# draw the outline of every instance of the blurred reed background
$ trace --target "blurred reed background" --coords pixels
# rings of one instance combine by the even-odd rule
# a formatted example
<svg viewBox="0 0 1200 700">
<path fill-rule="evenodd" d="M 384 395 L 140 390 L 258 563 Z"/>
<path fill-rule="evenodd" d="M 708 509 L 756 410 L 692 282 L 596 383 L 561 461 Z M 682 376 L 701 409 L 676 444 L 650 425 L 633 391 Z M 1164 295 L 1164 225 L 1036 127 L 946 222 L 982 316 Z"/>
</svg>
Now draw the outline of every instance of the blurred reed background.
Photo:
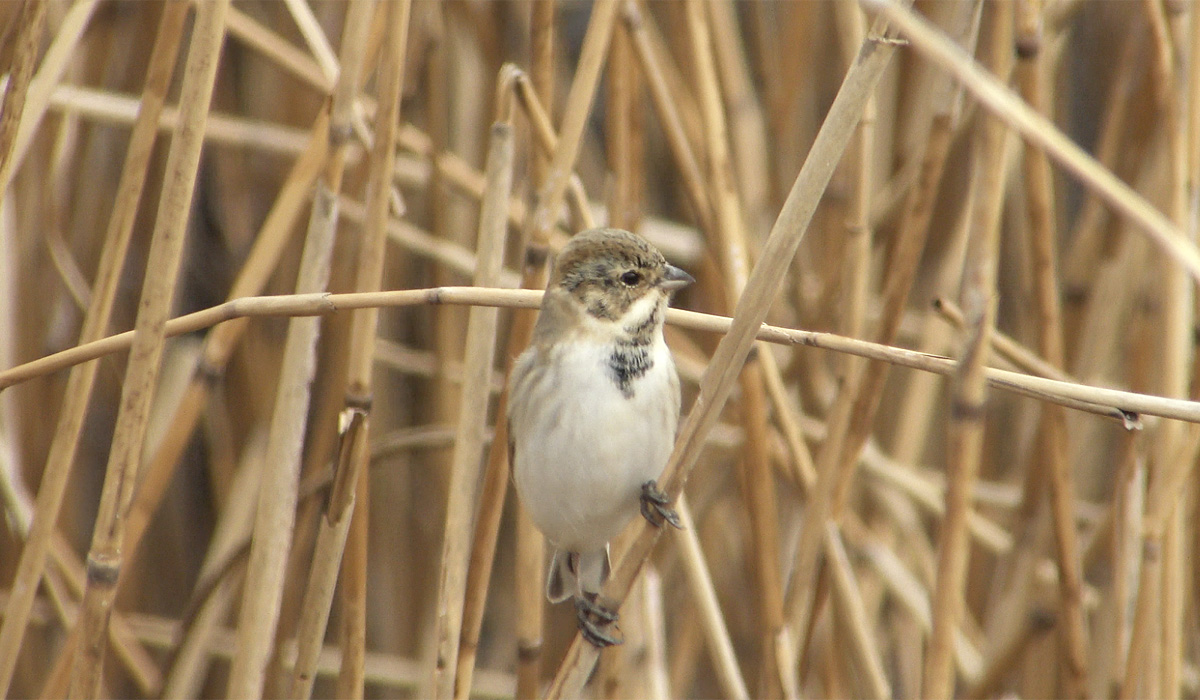
<svg viewBox="0 0 1200 700">
<path fill-rule="evenodd" d="M 0 70 L 6 82 L 0 122 L 0 481 L 6 527 L 0 528 L 0 688 L 8 697 L 573 696 L 590 676 L 597 654 L 575 639 L 571 606 L 546 607 L 542 594 L 546 550 L 510 492 L 498 403 L 507 365 L 527 340 L 532 314 L 537 296 L 492 288 L 543 285 L 542 261 L 571 233 L 600 222 L 640 231 L 700 280 L 675 306 L 739 319 L 725 342 L 712 319 L 674 314 L 667 334 L 684 379 L 685 427 L 665 485 L 676 495 L 686 482 L 686 530 L 664 533 L 633 586 L 630 582 L 656 534 L 634 524 L 613 586 L 626 644 L 603 652 L 584 694 L 595 697 L 1197 697 L 1200 648 L 1195 465 L 1200 438 L 1194 382 L 1196 225 L 1200 211 L 1200 12 L 1184 0 L 916 2 L 933 32 L 902 7 L 837 1 L 221 0 L 162 2 L 11 0 L 0 4 Z M 164 327 L 165 320 L 245 296 L 470 286 L 488 289 L 248 303 Z M 137 336 L 88 355 L 88 342 L 138 326 Z M 750 333 L 762 318 L 782 330 L 751 347 Z"/>
</svg>

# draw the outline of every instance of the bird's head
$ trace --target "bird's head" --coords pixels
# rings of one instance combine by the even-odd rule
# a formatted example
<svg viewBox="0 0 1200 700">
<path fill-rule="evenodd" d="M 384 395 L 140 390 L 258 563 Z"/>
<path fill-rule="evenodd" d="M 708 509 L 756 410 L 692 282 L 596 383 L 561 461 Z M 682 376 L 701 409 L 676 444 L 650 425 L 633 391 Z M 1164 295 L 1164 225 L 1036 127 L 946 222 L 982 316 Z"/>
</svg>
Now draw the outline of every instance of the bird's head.
<svg viewBox="0 0 1200 700">
<path fill-rule="evenodd" d="M 612 228 L 597 228 L 578 233 L 557 256 L 549 281 L 548 291 L 567 296 L 596 321 L 621 324 L 628 332 L 638 332 L 643 323 L 661 324 L 662 312 L 671 293 L 693 282 L 693 278 L 681 269 L 669 264 L 660 252 L 640 236 L 624 230 Z"/>
</svg>

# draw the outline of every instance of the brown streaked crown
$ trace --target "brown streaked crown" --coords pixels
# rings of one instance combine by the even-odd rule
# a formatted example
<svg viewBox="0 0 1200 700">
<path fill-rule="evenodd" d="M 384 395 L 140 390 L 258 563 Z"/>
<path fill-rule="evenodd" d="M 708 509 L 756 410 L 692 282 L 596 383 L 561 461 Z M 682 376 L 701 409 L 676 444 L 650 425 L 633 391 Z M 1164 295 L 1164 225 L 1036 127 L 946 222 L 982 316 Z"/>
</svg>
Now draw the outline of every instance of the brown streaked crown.
<svg viewBox="0 0 1200 700">
<path fill-rule="evenodd" d="M 573 237 L 556 258 L 548 287 L 561 289 L 577 299 L 595 317 L 614 321 L 621 317 L 635 301 L 650 292 L 662 292 L 669 267 L 662 254 L 641 237 L 628 231 L 612 228 L 597 228 L 582 232 Z"/>
</svg>

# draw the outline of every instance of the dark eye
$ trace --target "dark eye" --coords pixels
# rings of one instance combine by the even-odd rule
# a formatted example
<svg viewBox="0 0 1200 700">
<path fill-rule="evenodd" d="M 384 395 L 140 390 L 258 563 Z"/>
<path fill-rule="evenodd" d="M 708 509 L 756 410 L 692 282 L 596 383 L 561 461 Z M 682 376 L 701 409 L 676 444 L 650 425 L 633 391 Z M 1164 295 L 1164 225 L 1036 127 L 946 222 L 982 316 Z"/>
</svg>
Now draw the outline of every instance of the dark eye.
<svg viewBox="0 0 1200 700">
<path fill-rule="evenodd" d="M 633 286 L 639 283 L 641 279 L 640 273 L 631 270 L 622 274 L 620 278 L 623 283 L 629 286 Z"/>
</svg>

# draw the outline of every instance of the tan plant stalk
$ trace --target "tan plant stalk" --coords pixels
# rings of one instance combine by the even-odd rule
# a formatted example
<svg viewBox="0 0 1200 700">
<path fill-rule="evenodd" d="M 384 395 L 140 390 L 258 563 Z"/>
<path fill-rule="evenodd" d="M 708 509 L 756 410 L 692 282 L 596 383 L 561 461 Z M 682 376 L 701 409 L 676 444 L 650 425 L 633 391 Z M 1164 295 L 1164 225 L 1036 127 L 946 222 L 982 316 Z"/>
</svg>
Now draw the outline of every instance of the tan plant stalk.
<svg viewBox="0 0 1200 700">
<path fill-rule="evenodd" d="M 397 307 L 430 304 L 488 305 L 521 309 L 538 309 L 542 292 L 528 289 L 482 289 L 470 287 L 447 287 L 368 293 L 328 294 L 246 297 L 173 319 L 166 326 L 170 338 L 243 317 L 316 316 L 372 307 Z M 1200 402 L 1051 379 L 989 367 L 986 374 L 992 387 L 1117 419 L 1122 412 L 1157 416 L 1200 424 Z M 956 363 L 941 356 L 823 333 L 760 324 L 755 339 L 787 346 L 801 345 L 854 355 L 951 377 Z M 130 348 L 133 332 L 124 332 L 0 372 L 0 388 Z M 721 334 L 731 333 L 732 318 L 670 308 L 666 323 L 682 328 Z"/>
<path fill-rule="evenodd" d="M 141 194 L 168 82 L 173 68 L 188 8 L 183 2 L 166 5 L 150 58 L 142 98 L 142 107 L 132 133 L 85 322 L 80 332 L 80 343 L 87 343 L 101 338 L 107 331 L 119 279 Z M 49 456 L 43 471 L 35 508 L 12 585 L 14 595 L 6 602 L 3 625 L 0 629 L 0 695 L 7 694 L 39 580 L 44 570 L 47 552 L 62 503 L 98 365 L 94 362 L 77 366 L 71 372 Z"/>
<path fill-rule="evenodd" d="M 1128 219 L 1176 264 L 1184 268 L 1195 282 L 1200 280 L 1200 252 L 1171 221 L 1133 190 L 1076 145 L 1049 121 L 1038 114 L 993 77 L 989 75 L 949 39 L 932 28 L 915 14 L 891 0 L 865 0 L 866 4 L 888 19 L 918 52 L 955 76 L 974 97 L 1024 138 L 1035 144 Z"/>
<path fill-rule="evenodd" d="M 730 332 L 720 343 L 701 384 L 700 397 L 682 427 L 676 445 L 660 483 L 669 496 L 678 497 L 688 473 L 697 460 L 703 440 L 732 391 L 734 381 L 754 341 L 754 331 L 761 323 L 815 210 L 820 194 L 828 183 L 833 167 L 849 140 L 866 100 L 892 53 L 890 46 L 868 42 L 847 76 L 784 206 L 735 310 Z M 627 594 L 642 563 L 648 556 L 660 532 L 655 528 L 639 522 L 637 539 L 615 570 L 603 592 L 605 599 L 619 601 Z M 552 698 L 577 695 L 596 661 L 597 651 L 577 634 L 547 695 Z"/>
<path fill-rule="evenodd" d="M 18 19 L 19 34 L 14 43 L 18 50 L 11 71 L 11 79 L 6 93 L 0 139 L 0 192 L 7 192 L 13 177 L 22 164 L 47 108 L 51 92 L 61 79 L 99 0 L 78 0 L 63 17 L 58 33 L 43 57 L 36 75 L 29 76 L 40 43 L 48 3 L 44 0 L 26 0 L 22 5 L 21 15 Z"/>
<path fill-rule="evenodd" d="M 754 80 L 748 58 L 739 39 L 741 32 L 737 12 L 737 4 L 731 0 L 722 0 L 710 5 L 714 57 L 719 76 L 724 103 L 729 106 L 729 128 L 731 160 L 734 166 L 735 181 L 745 213 L 752 246 L 758 243 L 761 235 L 769 226 L 767 202 L 770 194 L 767 126 L 764 113 L 754 89 Z"/>
<path fill-rule="evenodd" d="M 253 537 L 238 628 L 238 649 L 230 671 L 229 692 L 233 697 L 261 697 L 279 615 L 287 555 L 292 538 L 301 454 L 310 400 L 310 391 L 319 325 L 316 319 L 293 319 L 289 324 L 280 367 L 279 387 L 269 429 Z M 327 284 L 334 234 L 330 219 L 314 213 L 306 237 L 296 287 L 299 293 L 321 292 Z M 313 209 L 332 206 L 332 197 L 317 196 Z"/>
<path fill-rule="evenodd" d="M 1059 574 L 1059 624 L 1064 636 L 1064 690 L 1069 697 L 1082 698 L 1088 694 L 1088 650 L 1086 622 L 1082 605 L 1082 574 L 1075 520 L 1075 486 L 1070 464 L 1066 413 L 1062 407 L 1043 405 L 1041 419 L 1042 460 L 1049 470 L 1049 494 Z M 1044 151 L 1027 145 L 1024 152 L 1023 171 L 1029 218 L 1030 253 L 1032 258 L 1034 293 L 1036 303 L 1039 353 L 1049 365 L 1061 370 L 1065 363 L 1062 335 L 1062 316 L 1059 298 L 1057 236 L 1050 166 Z M 1040 7 L 1020 2 L 1017 7 L 1017 36 L 1018 58 L 1016 75 L 1022 97 L 1040 113 L 1049 115 L 1049 109 L 1042 44 Z M 1034 461 L 1029 468 L 1040 469 L 1042 465 Z"/>
<path fill-rule="evenodd" d="M 640 110 L 640 78 L 633 64 L 632 48 L 627 33 L 614 30 L 606 68 L 605 124 L 606 128 L 605 159 L 612 183 L 608 193 L 608 225 L 637 232 L 642 216 L 645 160 L 643 134 L 643 114 Z M 651 623 L 647 618 L 649 599 L 645 578 L 634 584 L 626 611 L 620 621 L 623 643 L 602 656 L 592 682 L 602 700 L 619 700 L 626 697 L 649 697 L 652 691 L 648 683 L 651 673 L 648 668 L 649 654 L 647 649 Z M 618 560 L 626 548 L 628 535 L 621 533 L 609 545 L 611 558 Z"/>
<path fill-rule="evenodd" d="M 783 694 L 782 679 L 773 663 L 775 655 L 770 648 L 783 625 L 782 575 L 779 565 L 778 512 L 774 478 L 766 452 L 766 416 L 764 383 L 756 360 L 750 359 L 739 377 L 742 423 L 747 435 L 746 447 L 741 464 L 741 487 L 750 518 L 754 549 L 754 562 L 762 628 L 759 635 L 766 649 L 757 693 L 771 698 Z M 686 4 L 691 50 L 701 109 L 708 168 L 707 176 L 715 227 L 710 233 L 719 243 L 719 255 L 726 285 L 726 306 L 734 306 L 746 283 L 750 261 L 741 203 L 733 179 L 733 165 L 729 156 L 728 131 L 722 106 L 711 39 L 712 16 L 707 11 L 709 3 L 698 0 L 689 0 Z"/>
<path fill-rule="evenodd" d="M 360 461 L 349 471 L 359 477 L 348 488 L 353 488 L 355 505 L 353 513 L 346 513 L 348 529 L 339 572 L 341 624 L 337 638 L 342 655 L 336 682 L 336 697 L 361 700 L 365 694 L 367 577 L 366 562 L 368 553 L 369 481 L 365 463 L 368 457 L 365 450 L 351 451 L 351 458 Z M 365 441 L 365 430 L 359 440 Z"/>
<path fill-rule="evenodd" d="M 1125 678 L 1120 687 L 1121 696 L 1181 697 L 1179 657 L 1182 651 L 1182 589 L 1181 522 L 1173 507 L 1158 508 L 1159 528 L 1144 533 L 1142 560 Z M 1195 95 L 1186 96 L 1191 81 L 1185 84 L 1175 70 L 1175 51 L 1161 7 L 1147 4 L 1153 38 L 1155 93 L 1163 114 L 1162 125 L 1170 166 L 1167 187 L 1166 207 L 1175 225 L 1188 232 L 1184 240 L 1195 243 L 1195 201 L 1188 198 L 1193 193 L 1192 172 L 1195 133 L 1190 132 L 1192 119 L 1185 110 L 1194 108 Z M 1194 319 L 1193 286 L 1179 269 L 1169 265 L 1151 282 L 1161 310 L 1155 315 L 1159 353 L 1155 387 L 1165 395 L 1188 396 L 1195 340 L 1186 334 Z M 1196 459 L 1195 447 L 1190 442 L 1182 424 L 1173 421 L 1160 424 L 1151 447 L 1147 504 L 1159 505 L 1163 486 L 1169 487 L 1179 464 L 1193 464 Z"/>
<path fill-rule="evenodd" d="M 922 694 L 932 698 L 948 698 L 954 695 L 953 637 L 966 615 L 964 593 L 970 546 L 967 524 L 971 508 L 970 497 L 978 475 L 982 452 L 987 395 L 985 370 L 990 354 L 996 314 L 996 282 L 1002 205 L 1005 196 L 1004 163 L 1008 131 L 1006 125 L 994 116 L 983 115 L 973 158 L 978 195 L 971 216 L 971 233 L 961 294 L 963 310 L 970 330 L 953 383 L 947 465 L 946 511 L 938 535 L 938 560 L 932 607 L 933 626 L 924 664 Z M 1013 7 L 1012 3 L 996 3 L 991 36 L 990 67 L 997 75 L 1006 76 L 1011 68 Z"/>
<path fill-rule="evenodd" d="M 883 669 L 883 664 L 879 649 L 876 645 L 861 595 L 859 583 L 856 579 L 839 530 L 836 525 L 829 523 L 826 527 L 826 550 L 829 560 L 831 584 L 835 606 L 843 610 L 844 614 L 840 616 L 848 624 L 843 628 L 848 638 L 851 658 L 863 679 L 862 687 L 871 698 L 892 698 L 891 688 Z"/>
<path fill-rule="evenodd" d="M 210 590 L 188 624 L 173 637 L 173 646 L 161 695 L 172 700 L 182 700 L 199 695 L 207 669 L 214 660 L 207 649 L 228 616 L 237 597 L 241 591 L 263 470 L 262 465 L 266 442 L 267 422 L 266 418 L 253 427 L 232 479 L 230 495 L 223 509 L 201 567 L 196 591 Z M 193 593 L 193 605 L 199 596 Z"/>
<path fill-rule="evenodd" d="M 16 35 L 14 39 L 14 54 L 0 104 L 3 110 L 0 117 L 0 192 L 7 192 L 11 176 L 16 169 L 14 164 L 19 163 L 17 144 L 19 129 L 25 109 L 35 64 L 37 60 L 45 23 L 47 3 L 43 0 L 24 0 L 15 18 Z"/>
<path fill-rule="evenodd" d="M 297 632 L 298 650 L 289 693 L 292 698 L 308 698 L 311 694 L 318 651 L 323 643 L 338 573 L 355 506 L 356 485 L 366 459 L 361 453 L 367 449 L 363 412 L 348 408 L 348 424 L 342 437 L 332 493 L 321 522 Z M 339 67 L 330 110 L 332 116 L 328 132 L 330 156 L 323 176 L 317 183 L 309 227 L 320 228 L 331 242 L 338 223 L 338 202 L 349 138 L 352 132 L 353 110 L 365 58 L 366 37 L 376 5 L 366 0 L 360 0 L 348 7 L 343 32 L 341 55 L 333 66 Z M 310 44 L 323 41 L 323 33 L 310 31 Z M 308 6 L 297 8 L 288 3 L 293 12 L 304 12 Z"/>
<path fill-rule="evenodd" d="M 701 624 L 715 671 L 725 697 L 744 699 L 751 697 L 738 665 L 732 641 L 719 605 L 711 574 L 703 553 L 690 507 L 682 496 L 677 505 L 678 514 L 684 527 L 679 534 L 681 556 L 695 603 L 699 608 Z"/>
<path fill-rule="evenodd" d="M 494 365 L 498 310 L 472 306 L 467 324 L 466 347 L 451 475 L 442 558 L 442 578 L 439 586 L 438 621 L 438 663 L 434 690 L 441 699 L 455 696 L 459 648 L 464 619 L 463 609 L 467 595 L 468 569 L 482 453 L 488 414 L 492 370 Z M 503 263 L 507 230 L 506 206 L 512 189 L 514 147 L 511 123 L 497 121 L 492 127 L 487 166 L 488 183 L 482 205 L 477 246 L 477 264 L 474 281 L 477 286 L 495 286 Z M 464 688 L 470 689 L 470 676 L 468 672 Z"/>
<path fill-rule="evenodd" d="M 157 449 L 147 457 L 145 471 L 129 512 L 125 546 L 132 557 L 138 556 L 138 546 L 170 482 L 177 464 L 194 431 L 212 391 L 221 378 L 247 327 L 246 322 L 234 322 L 216 327 L 206 340 L 192 380 L 167 423 L 168 429 Z M 237 278 L 230 289 L 229 299 L 261 293 L 280 258 L 291 241 L 294 225 L 328 154 L 327 135 L 330 125 L 328 111 L 322 110 L 314 120 L 308 146 L 294 164 L 261 228 Z"/>
<path fill-rule="evenodd" d="M 159 372 L 169 308 L 181 258 L 188 214 L 195 184 L 205 122 L 212 95 L 217 63 L 224 35 L 224 16 L 229 4 L 227 0 L 218 0 L 200 9 L 193 32 L 180 100 L 188 116 L 175 133 L 168 159 L 168 178 L 161 196 L 142 295 L 146 302 L 139 312 L 105 482 L 88 560 L 88 579 L 80 621 L 81 635 L 71 682 L 71 697 L 94 698 L 99 691 L 110 614 L 123 559 L 122 548 L 126 514 L 133 494 L 148 421 L 148 413 Z"/>
<path fill-rule="evenodd" d="M 1135 78 L 1139 76 L 1137 54 L 1145 42 L 1145 32 L 1139 26 L 1125 39 L 1118 64 L 1118 72 L 1109 91 L 1095 151 L 1098 162 L 1116 173 L 1118 156 L 1123 149 L 1122 136 L 1135 101 L 1130 98 L 1136 84 Z M 1087 284 L 1101 255 L 1104 240 L 1102 223 L 1109 214 L 1098 197 L 1089 189 L 1067 240 L 1071 243 L 1063 258 L 1062 277 L 1067 284 L 1082 286 Z"/>
<path fill-rule="evenodd" d="M 711 231 L 713 224 L 712 205 L 705 190 L 705 182 L 685 128 L 678 103 L 679 95 L 673 92 L 665 76 L 664 59 L 653 43 L 648 28 L 651 19 L 643 16 L 636 0 L 623 0 L 622 9 L 624 27 L 631 37 L 634 50 L 651 98 L 666 134 L 668 144 L 671 149 L 684 181 L 685 189 L 697 220 L 703 230 Z"/>
<path fill-rule="evenodd" d="M 155 692 L 161 687 L 162 675 L 155 661 L 132 633 L 126 616 L 115 610 L 110 622 L 109 641 L 114 653 L 140 690 L 149 693 Z M 83 563 L 80 558 L 60 534 L 52 536 L 50 555 L 52 565 L 43 581 L 47 584 L 52 596 L 60 600 L 65 598 L 78 599 L 82 597 L 86 582 Z M 71 627 L 71 632 L 64 646 L 73 647 L 78 637 L 78 626 Z M 61 609 L 70 604 L 64 601 L 57 606 Z M 65 653 L 60 655 L 69 661 L 70 654 Z"/>
<path fill-rule="evenodd" d="M 817 458 L 817 481 L 810 501 L 822 505 L 805 510 L 786 607 L 793 641 L 803 658 L 806 642 L 802 636 L 813 620 L 823 521 L 831 514 L 836 517 L 845 505 L 856 456 L 872 427 L 888 369 L 885 365 L 851 363 L 845 366 L 846 376 L 828 421 L 830 438 L 823 444 Z M 957 97 L 949 84 L 942 84 L 934 91 L 936 108 L 917 183 L 905 203 L 905 211 L 892 255 L 889 273 L 884 284 L 884 307 L 876 336 L 882 343 L 891 343 L 895 337 L 927 232 L 931 214 L 957 115 Z M 961 5 L 956 18 L 958 30 L 967 42 L 972 35 L 970 6 Z"/>
<path fill-rule="evenodd" d="M 394 167 L 401 94 L 405 76 L 411 4 L 408 0 L 380 5 L 385 11 L 376 18 L 386 36 L 381 58 L 379 106 L 376 112 L 366 196 L 366 217 L 354 279 L 354 287 L 361 292 L 372 292 L 382 287 L 387 222 L 393 194 L 391 179 Z M 364 465 L 357 465 L 356 508 L 351 521 L 341 570 L 343 623 L 341 635 L 343 656 L 337 689 L 340 696 L 358 698 L 364 695 L 367 531 L 366 508 L 369 502 L 368 475 Z M 362 409 L 366 415 L 363 440 L 369 439 L 372 396 L 373 361 L 379 318 L 378 309 L 365 309 L 352 316 L 346 370 L 345 407 Z M 365 450 L 355 455 L 360 461 L 369 456 Z"/>
</svg>

